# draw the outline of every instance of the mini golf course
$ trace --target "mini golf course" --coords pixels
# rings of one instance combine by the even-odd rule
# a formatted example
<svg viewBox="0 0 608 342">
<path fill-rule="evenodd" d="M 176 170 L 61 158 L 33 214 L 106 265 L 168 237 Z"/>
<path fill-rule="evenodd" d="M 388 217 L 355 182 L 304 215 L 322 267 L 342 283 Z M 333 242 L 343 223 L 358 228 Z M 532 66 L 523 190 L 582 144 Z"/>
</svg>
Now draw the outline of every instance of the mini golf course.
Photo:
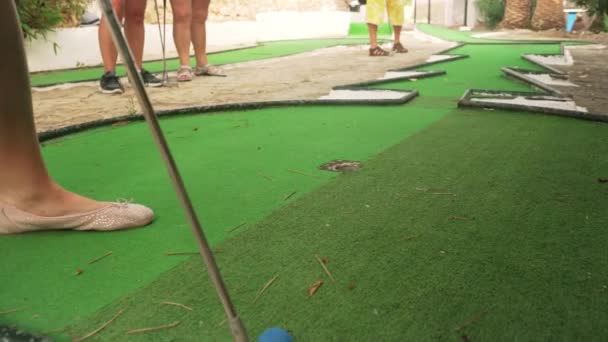
<svg viewBox="0 0 608 342">
<path fill-rule="evenodd" d="M 286 56 L 329 47 L 341 45 L 354 45 L 365 44 L 368 40 L 365 38 L 358 37 L 354 36 L 342 39 L 314 39 L 308 40 L 286 41 L 266 42 L 254 47 L 244 48 L 214 53 L 209 54 L 209 63 L 217 65 L 237 63 Z M 67 83 L 90 81 L 97 81 L 103 73 L 103 67 L 99 66 L 57 71 L 35 73 L 31 75 L 31 84 L 35 87 L 41 87 Z M 163 65 L 162 61 L 152 61 L 144 63 L 144 68 L 149 71 L 155 73 L 159 73 L 163 71 Z M 168 71 L 176 70 L 179 66 L 179 61 L 177 58 L 167 59 L 167 67 Z M 122 76 L 127 74 L 123 66 L 118 66 L 117 73 Z M 191 64 L 195 63 L 194 57 Z"/>
<path fill-rule="evenodd" d="M 167 117 L 161 121 L 238 309 L 253 338 L 272 325 L 287 328 L 298 341 L 555 340 L 601 341 L 608 338 L 608 256 L 605 245 L 608 223 L 608 127 L 603 123 L 522 112 L 457 108 L 458 100 L 468 88 L 532 92 L 531 86 L 502 77 L 502 66 L 539 70 L 543 68 L 520 57 L 524 54 L 558 54 L 559 44 L 473 44 L 452 49 L 449 54 L 467 54 L 466 58 L 424 66 L 416 70 L 444 70 L 444 75 L 409 81 L 391 81 L 371 86 L 377 89 L 417 90 L 421 95 L 405 105 L 299 105 Z M 47 334 L 61 341 L 84 335 L 116 318 L 88 341 L 230 341 L 222 309 L 198 256 L 182 254 L 196 250 L 184 217 L 144 123 L 134 122 L 127 125 L 103 127 L 45 142 L 43 151 L 51 172 L 67 188 L 105 201 L 126 195 L 155 209 L 159 219 L 148 228 L 112 233 L 53 232 L 0 237 L 0 250 L 8 257 L 1 267 L 0 314 L 0 322 Z M 320 165 L 336 159 L 362 161 L 365 165 L 357 172 L 339 174 L 318 170 Z M 128 336 L 130 330 L 166 325 L 170 328 Z M 335 281 L 325 272 L 314 255 L 324 259 Z M 310 286 L 321 279 L 325 283 L 310 297 Z"/>
</svg>

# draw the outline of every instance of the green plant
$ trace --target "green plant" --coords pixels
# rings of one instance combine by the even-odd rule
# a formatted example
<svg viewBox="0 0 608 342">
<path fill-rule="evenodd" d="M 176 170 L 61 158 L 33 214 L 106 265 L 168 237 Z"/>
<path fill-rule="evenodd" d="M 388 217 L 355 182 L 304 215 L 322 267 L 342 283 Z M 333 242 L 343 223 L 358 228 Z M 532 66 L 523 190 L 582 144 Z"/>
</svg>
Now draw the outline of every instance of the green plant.
<svg viewBox="0 0 608 342">
<path fill-rule="evenodd" d="M 595 20 L 591 26 L 591 30 L 596 31 L 603 30 L 608 32 L 608 19 L 605 18 L 608 14 L 608 0 L 576 0 L 576 4 L 587 9 L 590 16 L 595 16 Z"/>
<path fill-rule="evenodd" d="M 59 26 L 69 26 L 78 23 L 78 18 L 82 15 L 88 4 L 88 0 L 19 0 L 17 3 L 17 11 L 21 22 L 21 26 L 25 38 L 29 39 L 46 38 L 46 34 L 50 31 Z"/>
<path fill-rule="evenodd" d="M 500 23 L 503 18 L 505 10 L 505 6 L 503 0 L 478 0 L 476 3 L 486 26 L 492 29 L 496 27 Z"/>
<path fill-rule="evenodd" d="M 56 8 L 60 11 L 63 18 L 62 24 L 59 26 L 75 26 L 79 25 L 81 16 L 85 11 L 89 4 L 89 0 L 56 0 L 50 1 L 55 3 Z"/>
<path fill-rule="evenodd" d="M 61 14 L 54 8 L 48 6 L 45 0 L 22 0 L 17 2 L 17 11 L 19 16 L 24 37 L 31 40 L 41 37 L 45 38 L 47 32 L 51 30 L 61 22 L 62 18 Z"/>
</svg>

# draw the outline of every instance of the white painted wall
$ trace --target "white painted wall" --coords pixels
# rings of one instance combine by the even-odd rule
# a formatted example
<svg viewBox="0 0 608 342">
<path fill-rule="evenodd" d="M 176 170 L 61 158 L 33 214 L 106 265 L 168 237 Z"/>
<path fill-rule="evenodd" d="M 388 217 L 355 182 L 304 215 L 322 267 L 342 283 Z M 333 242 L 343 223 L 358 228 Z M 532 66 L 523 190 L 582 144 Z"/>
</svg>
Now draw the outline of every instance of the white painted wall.
<svg viewBox="0 0 608 342">
<path fill-rule="evenodd" d="M 208 51 L 210 52 L 244 46 L 249 46 L 258 42 L 295 39 L 334 38 L 347 37 L 350 23 L 350 13 L 338 11 L 323 11 L 321 12 L 271 12 L 259 14 L 255 21 L 211 22 L 207 23 Z M 38 40 L 25 43 L 30 71 L 44 71 L 97 65 L 101 64 L 97 35 L 98 26 L 90 27 L 59 29 L 47 35 L 47 40 Z M 158 25 L 146 25 L 146 42 L 144 53 L 144 60 L 157 59 L 162 57 Z M 166 31 L 167 35 L 166 40 L 167 56 L 172 57 L 177 56 L 172 36 L 172 25 L 167 25 Z M 57 43 L 59 47 L 55 55 L 53 48 L 53 43 Z"/>
<path fill-rule="evenodd" d="M 465 0 L 431 0 L 431 23 L 435 25 L 450 26 L 460 26 L 464 25 L 464 12 Z M 426 24 L 428 16 L 428 0 L 413 0 L 417 2 L 416 11 L 417 22 Z M 468 0 L 467 26 L 471 27 L 475 26 L 478 16 L 478 10 L 474 0 Z"/>
<path fill-rule="evenodd" d="M 40 71 L 73 68 L 83 66 L 92 66 L 101 64 L 97 36 L 98 26 L 90 27 L 59 29 L 47 35 L 47 40 L 42 39 L 25 43 L 30 71 Z M 208 51 L 212 52 L 225 49 L 251 45 L 258 42 L 257 27 L 256 22 L 223 22 L 219 23 L 208 23 Z M 146 37 L 144 55 L 144 60 L 158 59 L 162 58 L 162 46 L 160 40 L 158 25 L 146 25 Z M 167 56 L 172 57 L 177 56 L 172 34 L 172 25 L 167 25 L 166 50 Z M 57 54 L 54 53 L 53 46 L 54 42 L 58 44 Z"/>
<path fill-rule="evenodd" d="M 259 41 L 271 41 L 291 39 L 328 38 L 337 38 L 347 36 L 349 30 L 351 17 L 350 12 L 334 11 L 308 12 L 287 11 L 282 12 L 270 12 L 257 14 L 256 18 Z"/>
</svg>

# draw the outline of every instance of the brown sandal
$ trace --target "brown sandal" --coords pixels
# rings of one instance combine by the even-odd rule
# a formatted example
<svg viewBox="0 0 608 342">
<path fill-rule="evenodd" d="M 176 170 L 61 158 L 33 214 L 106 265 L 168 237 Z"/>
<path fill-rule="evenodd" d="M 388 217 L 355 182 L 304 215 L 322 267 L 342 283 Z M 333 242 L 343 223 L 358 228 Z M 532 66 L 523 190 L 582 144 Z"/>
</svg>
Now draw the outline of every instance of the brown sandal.
<svg viewBox="0 0 608 342">
<path fill-rule="evenodd" d="M 404 47 L 401 43 L 396 43 L 395 45 L 394 43 L 392 50 L 396 52 L 397 53 L 407 53 L 408 51 L 408 49 Z"/>
<path fill-rule="evenodd" d="M 369 56 L 388 56 L 389 54 L 390 53 L 386 51 L 381 48 L 379 47 L 381 46 L 377 46 L 374 48 L 370 48 L 369 51 Z"/>
</svg>

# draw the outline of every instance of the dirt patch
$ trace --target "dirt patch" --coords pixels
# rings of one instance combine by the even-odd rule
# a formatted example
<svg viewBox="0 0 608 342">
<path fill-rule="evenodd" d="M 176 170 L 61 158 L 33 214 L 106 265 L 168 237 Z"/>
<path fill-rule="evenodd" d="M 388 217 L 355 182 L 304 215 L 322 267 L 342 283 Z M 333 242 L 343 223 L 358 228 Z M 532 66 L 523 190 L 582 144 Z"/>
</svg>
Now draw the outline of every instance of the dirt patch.
<svg viewBox="0 0 608 342">
<path fill-rule="evenodd" d="M 564 94 L 564 96 L 573 98 L 578 105 L 585 107 L 591 112 L 608 115 L 608 69 L 605 62 L 608 61 L 608 48 L 600 49 L 595 48 L 577 47 L 578 48 L 569 49 L 575 62 L 572 66 L 557 66 L 558 69 L 567 72 L 570 81 L 579 87 L 571 87 L 553 86 Z"/>
<path fill-rule="evenodd" d="M 351 172 L 359 170 L 362 166 L 362 163 L 358 161 L 338 160 L 333 161 L 322 165 L 318 168 L 321 170 L 336 172 Z"/>
<path fill-rule="evenodd" d="M 553 86 L 562 92 L 564 96 L 573 98 L 578 105 L 585 107 L 591 112 L 600 114 L 604 113 L 608 114 L 608 69 L 605 64 L 608 59 L 608 48 L 601 48 L 600 44 L 608 47 L 608 32 L 594 33 L 586 31 L 569 33 L 559 30 L 552 30 L 537 32 L 526 30 L 511 30 L 503 33 L 497 32 L 498 35 L 487 38 L 503 39 L 532 40 L 546 40 L 550 39 L 561 40 L 581 40 L 595 43 L 595 46 L 585 46 L 567 47 L 574 60 L 574 64 L 570 66 L 553 66 L 568 73 L 568 80 L 579 87 Z"/>
<path fill-rule="evenodd" d="M 402 39 L 411 52 L 407 54 L 399 54 L 388 57 L 368 57 L 367 52 L 368 46 L 342 46 L 318 50 L 293 56 L 223 66 L 229 77 L 197 77 L 191 82 L 179 83 L 178 87 L 147 88 L 155 109 L 160 110 L 217 104 L 262 101 L 306 99 L 315 99 L 329 93 L 334 86 L 371 80 L 383 77 L 387 69 L 403 67 L 423 62 L 432 54 L 450 47 L 454 43 L 432 43 L 422 38 L 416 38 L 410 33 L 404 33 Z M 40 132 L 76 124 L 135 113 L 140 111 L 133 91 L 127 87 L 126 93 L 121 95 L 107 95 L 99 93 L 97 82 L 90 82 L 32 92 L 37 128 Z"/>
</svg>

